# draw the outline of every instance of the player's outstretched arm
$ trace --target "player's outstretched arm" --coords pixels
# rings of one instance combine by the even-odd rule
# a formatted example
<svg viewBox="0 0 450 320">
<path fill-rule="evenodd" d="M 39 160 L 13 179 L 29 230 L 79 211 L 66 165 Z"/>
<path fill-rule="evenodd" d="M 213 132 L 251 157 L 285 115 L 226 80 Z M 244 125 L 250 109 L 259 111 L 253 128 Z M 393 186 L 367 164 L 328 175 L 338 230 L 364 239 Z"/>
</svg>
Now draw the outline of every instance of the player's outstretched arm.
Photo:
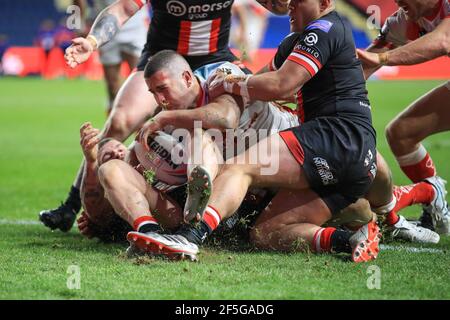
<svg viewBox="0 0 450 320">
<path fill-rule="evenodd" d="M 279 15 L 285 15 L 289 12 L 288 11 L 289 0 L 257 0 L 261 5 L 274 14 Z"/>
<path fill-rule="evenodd" d="M 70 67 L 74 68 L 78 65 L 86 61 L 96 49 L 105 43 L 111 40 L 118 31 L 122 25 L 140 9 L 134 0 L 120 0 L 105 8 L 105 9 L 98 15 L 87 37 L 85 38 L 81 37 L 73 39 L 70 47 L 66 49 L 65 58 L 66 62 Z"/>
<path fill-rule="evenodd" d="M 358 56 L 364 64 L 374 67 L 388 65 L 386 66 L 408 65 L 412 65 L 421 63 L 432 60 L 439 57 L 450 54 L 450 17 L 442 21 L 436 29 L 420 38 L 405 45 L 392 50 L 377 54 L 358 51 Z"/>
<path fill-rule="evenodd" d="M 85 163 L 80 193 L 83 207 L 88 214 L 102 208 L 105 201 L 103 194 L 104 194 L 103 188 L 102 188 L 98 179 L 97 172 L 98 167 L 97 160 L 97 155 L 100 130 L 92 127 L 91 123 L 88 122 L 83 124 L 80 130 L 80 143 L 85 159 Z"/>
</svg>

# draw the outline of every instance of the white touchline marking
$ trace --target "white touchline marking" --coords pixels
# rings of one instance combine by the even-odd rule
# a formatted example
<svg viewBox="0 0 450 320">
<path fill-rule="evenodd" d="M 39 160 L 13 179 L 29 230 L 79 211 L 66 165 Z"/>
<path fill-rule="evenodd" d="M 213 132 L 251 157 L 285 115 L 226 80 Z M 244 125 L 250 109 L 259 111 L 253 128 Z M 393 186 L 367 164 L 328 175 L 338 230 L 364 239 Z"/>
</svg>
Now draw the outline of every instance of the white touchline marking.
<svg viewBox="0 0 450 320">
<path fill-rule="evenodd" d="M 42 224 L 38 221 L 30 220 L 14 220 L 4 219 L 0 219 L 0 225 L 39 225 Z"/>
<path fill-rule="evenodd" d="M 403 251 L 405 251 L 415 253 L 422 253 L 426 252 L 431 253 L 444 253 L 444 251 L 440 249 L 430 248 L 424 248 L 410 247 L 406 246 L 398 245 L 397 246 L 380 244 L 380 249 L 383 250 Z"/>
</svg>

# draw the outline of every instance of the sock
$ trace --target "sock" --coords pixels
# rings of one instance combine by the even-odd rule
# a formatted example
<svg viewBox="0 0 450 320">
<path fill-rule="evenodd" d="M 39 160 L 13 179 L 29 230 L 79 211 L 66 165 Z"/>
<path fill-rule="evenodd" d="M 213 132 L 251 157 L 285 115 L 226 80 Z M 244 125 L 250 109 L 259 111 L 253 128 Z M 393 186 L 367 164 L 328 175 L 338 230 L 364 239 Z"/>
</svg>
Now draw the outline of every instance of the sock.
<svg viewBox="0 0 450 320">
<path fill-rule="evenodd" d="M 316 232 L 313 239 L 313 251 L 318 253 L 325 252 L 342 252 L 351 253 L 352 251 L 349 241 L 351 234 L 349 231 L 337 230 L 331 227 L 321 228 L 318 230 Z"/>
<path fill-rule="evenodd" d="M 154 217 L 150 216 L 142 216 L 138 218 L 133 222 L 133 227 L 136 231 L 141 233 L 154 232 L 158 232 L 162 231 L 161 227 L 160 226 Z"/>
<path fill-rule="evenodd" d="M 424 182 L 420 182 L 412 185 L 404 186 L 394 186 L 394 195 L 397 199 L 397 203 L 394 209 L 397 212 L 405 207 L 410 206 L 416 204 L 423 204 L 427 205 L 431 203 L 435 195 L 435 191 L 432 185 L 428 183 Z"/>
<path fill-rule="evenodd" d="M 419 149 L 409 154 L 397 157 L 397 161 L 399 164 L 402 170 L 409 178 L 412 182 L 416 183 L 421 181 L 425 179 L 436 175 L 436 170 L 433 162 L 430 156 L 424 147 L 420 145 Z"/>
<path fill-rule="evenodd" d="M 395 209 L 397 203 L 397 199 L 394 194 L 390 202 L 385 205 L 381 206 L 382 207 L 372 208 L 372 210 L 378 215 L 380 215 L 384 217 L 384 223 L 390 226 L 393 225 L 398 222 L 399 218 L 399 217 L 394 209 Z"/>
<path fill-rule="evenodd" d="M 207 206 L 203 216 L 203 220 L 195 225 L 185 225 L 180 228 L 176 233 L 185 237 L 189 241 L 198 245 L 202 244 L 205 240 L 217 227 L 222 219 L 218 211 L 211 206 Z"/>
<path fill-rule="evenodd" d="M 392 226 L 394 225 L 398 222 L 400 218 L 397 214 L 396 211 L 392 210 L 386 215 L 384 223 L 385 222 L 388 226 Z"/>
<path fill-rule="evenodd" d="M 71 207 L 74 211 L 78 213 L 81 208 L 81 203 L 80 190 L 74 186 L 72 185 L 67 198 L 65 202 L 65 204 Z"/>
</svg>

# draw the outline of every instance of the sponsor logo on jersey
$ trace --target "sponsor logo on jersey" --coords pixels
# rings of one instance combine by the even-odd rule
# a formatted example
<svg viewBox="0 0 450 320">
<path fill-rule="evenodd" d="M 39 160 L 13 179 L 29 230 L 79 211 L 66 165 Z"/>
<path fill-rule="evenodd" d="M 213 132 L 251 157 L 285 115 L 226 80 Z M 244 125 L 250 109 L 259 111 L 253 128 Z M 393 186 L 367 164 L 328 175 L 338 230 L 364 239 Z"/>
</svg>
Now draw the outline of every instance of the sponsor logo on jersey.
<svg viewBox="0 0 450 320">
<path fill-rule="evenodd" d="M 371 109 L 371 107 L 368 103 L 361 101 L 359 101 L 360 106 L 370 109 Z"/>
<path fill-rule="evenodd" d="M 171 153 L 168 151 L 156 141 L 155 140 L 151 140 L 149 144 L 149 148 L 153 150 L 156 154 L 170 165 L 174 170 L 178 168 L 179 165 L 174 163 L 171 159 Z M 158 166 L 161 164 L 160 160 L 153 156 L 150 156 L 150 152 L 149 154 L 148 152 L 147 157 L 150 161 L 154 162 L 155 165 Z"/>
<path fill-rule="evenodd" d="M 307 34 L 304 40 L 305 44 L 309 46 L 313 46 L 313 45 L 317 44 L 318 41 L 318 37 L 316 33 L 310 32 L 311 33 Z"/>
<path fill-rule="evenodd" d="M 294 47 L 294 51 L 302 52 L 302 51 L 307 53 L 311 55 L 317 59 L 319 59 L 320 54 L 319 53 L 319 52 L 310 47 L 306 46 L 302 44 L 298 44 Z"/>
<path fill-rule="evenodd" d="M 305 31 L 313 30 L 314 29 L 318 29 L 328 33 L 331 28 L 333 24 L 332 22 L 325 20 L 317 20 L 305 28 Z"/>
<path fill-rule="evenodd" d="M 178 17 L 188 14 L 190 19 L 201 18 L 206 18 L 209 13 L 220 11 L 227 8 L 231 6 L 234 0 L 229 0 L 222 2 L 218 2 L 210 4 L 201 4 L 186 6 L 182 1 L 178 0 L 171 0 L 167 2 L 166 7 L 168 13 Z"/>
<path fill-rule="evenodd" d="M 364 166 L 367 167 L 368 167 L 371 162 L 372 162 L 373 158 L 373 154 L 371 150 L 369 149 L 364 161 Z"/>
<path fill-rule="evenodd" d="M 320 157 L 314 157 L 313 160 L 323 184 L 325 186 L 334 184 L 338 183 L 338 180 L 334 177 L 329 165 L 327 161 L 324 159 Z"/>
</svg>

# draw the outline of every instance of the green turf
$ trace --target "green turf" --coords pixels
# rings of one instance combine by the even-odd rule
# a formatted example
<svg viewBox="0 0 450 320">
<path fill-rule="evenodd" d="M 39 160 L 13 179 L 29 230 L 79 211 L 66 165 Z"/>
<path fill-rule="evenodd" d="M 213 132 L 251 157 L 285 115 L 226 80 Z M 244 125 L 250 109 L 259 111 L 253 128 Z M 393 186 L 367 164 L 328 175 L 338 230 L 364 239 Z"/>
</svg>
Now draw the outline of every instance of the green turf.
<svg viewBox="0 0 450 320">
<path fill-rule="evenodd" d="M 41 225 L 16 224 L 21 221 L 36 221 L 38 212 L 42 209 L 54 206 L 65 197 L 81 159 L 78 130 L 82 122 L 89 120 L 99 127 L 104 119 L 103 106 L 106 100 L 103 83 L 78 80 L 43 81 L 39 79 L 20 79 L 2 78 L 0 84 L 0 299 L 15 299 L 196 299 L 440 299 L 450 299 L 450 238 L 445 236 L 438 245 L 421 246 L 391 242 L 393 247 L 408 246 L 439 249 L 444 251 L 413 253 L 405 251 L 385 250 L 374 263 L 357 265 L 349 262 L 340 256 L 300 254 L 285 254 L 258 252 L 238 252 L 208 248 L 203 250 L 198 263 L 177 263 L 151 259 L 131 260 L 124 259 L 125 244 L 104 244 L 82 238 L 75 228 L 67 234 L 49 231 Z M 391 156 L 383 136 L 384 126 L 404 107 L 439 82 L 370 82 L 369 87 L 376 128 L 379 134 L 379 148 L 391 166 L 397 183 L 408 183 Z M 440 173 L 445 179 L 450 179 L 450 168 L 447 163 L 449 157 L 450 133 L 443 133 L 430 138 L 424 143 L 432 155 Z M 81 290 L 70 290 L 67 286 L 69 265 L 78 265 L 81 271 Z M 379 266 L 381 273 L 381 289 L 368 290 L 368 267 L 372 265 Z M 410 217 L 418 217 L 420 208 L 416 207 L 403 212 Z"/>
</svg>

